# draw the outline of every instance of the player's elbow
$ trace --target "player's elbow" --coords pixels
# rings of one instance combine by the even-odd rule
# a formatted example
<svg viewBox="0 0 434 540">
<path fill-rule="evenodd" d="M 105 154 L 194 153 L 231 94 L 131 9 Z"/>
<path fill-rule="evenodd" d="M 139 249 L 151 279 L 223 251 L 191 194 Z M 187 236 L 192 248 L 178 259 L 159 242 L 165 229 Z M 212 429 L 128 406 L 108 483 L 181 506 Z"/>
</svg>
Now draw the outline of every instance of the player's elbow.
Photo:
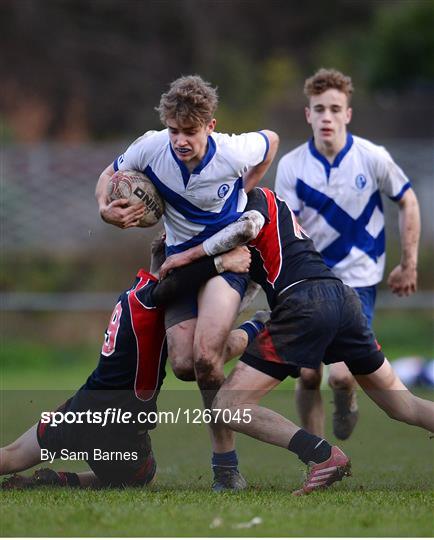
<svg viewBox="0 0 434 540">
<path fill-rule="evenodd" d="M 240 236 L 241 236 L 241 244 L 245 244 L 254 239 L 258 235 L 259 231 L 259 230 L 256 223 L 252 220 L 247 220 L 243 229 Z"/>
<path fill-rule="evenodd" d="M 265 221 L 263 215 L 256 211 L 252 210 L 246 212 L 241 219 L 242 226 L 239 232 L 240 243 L 245 244 L 257 237 L 260 231 L 263 226 Z"/>
<path fill-rule="evenodd" d="M 418 200 L 416 195 L 413 189 L 409 188 L 405 193 L 398 203 L 398 204 L 401 210 L 402 209 L 414 211 L 418 211 L 419 207 Z"/>
<path fill-rule="evenodd" d="M 103 172 L 101 174 L 99 177 L 96 185 L 94 195 L 95 193 L 95 197 L 99 202 L 99 200 L 101 196 L 101 187 L 104 182 Z"/>
<path fill-rule="evenodd" d="M 280 141 L 279 136 L 276 132 L 269 130 L 262 130 L 262 133 L 267 137 L 269 146 L 267 157 L 267 159 L 273 159 L 277 151 L 279 144 Z"/>
<path fill-rule="evenodd" d="M 99 201 L 106 198 L 106 191 L 108 183 L 110 179 L 113 175 L 115 171 L 113 164 L 110 164 L 102 171 L 98 179 L 95 190 L 95 196 L 97 199 Z"/>
<path fill-rule="evenodd" d="M 271 130 L 265 129 L 267 130 L 262 130 L 262 134 L 263 132 L 267 137 L 269 141 L 270 146 L 278 146 L 280 140 L 279 135 L 275 132 Z"/>
</svg>

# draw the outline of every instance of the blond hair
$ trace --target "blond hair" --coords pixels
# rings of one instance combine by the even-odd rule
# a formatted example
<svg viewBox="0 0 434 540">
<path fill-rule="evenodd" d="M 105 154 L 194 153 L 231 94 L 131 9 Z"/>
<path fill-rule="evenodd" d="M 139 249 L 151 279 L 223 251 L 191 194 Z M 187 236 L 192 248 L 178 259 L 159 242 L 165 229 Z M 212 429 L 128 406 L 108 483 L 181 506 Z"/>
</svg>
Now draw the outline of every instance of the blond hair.
<svg viewBox="0 0 434 540">
<path fill-rule="evenodd" d="M 159 113 L 161 121 L 165 126 L 168 119 L 174 119 L 180 126 L 187 125 L 206 125 L 213 119 L 218 103 L 218 96 L 216 88 L 213 88 L 210 83 L 205 81 L 198 75 L 180 77 L 172 82 L 168 91 L 162 94 L 159 105 L 156 109 Z"/>
<path fill-rule="evenodd" d="M 312 96 L 321 94 L 330 89 L 335 89 L 344 93 L 347 97 L 348 103 L 349 105 L 354 89 L 351 78 L 334 69 L 329 69 L 321 68 L 312 76 L 305 81 L 304 90 L 305 95 L 309 100 Z"/>
</svg>

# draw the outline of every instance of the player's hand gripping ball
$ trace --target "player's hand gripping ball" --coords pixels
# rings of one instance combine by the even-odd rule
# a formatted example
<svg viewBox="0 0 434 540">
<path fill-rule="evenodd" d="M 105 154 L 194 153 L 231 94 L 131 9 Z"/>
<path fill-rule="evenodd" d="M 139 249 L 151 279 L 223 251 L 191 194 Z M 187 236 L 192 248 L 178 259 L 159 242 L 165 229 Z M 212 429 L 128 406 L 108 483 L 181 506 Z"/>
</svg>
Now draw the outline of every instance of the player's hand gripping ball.
<svg viewBox="0 0 434 540">
<path fill-rule="evenodd" d="M 145 213 L 139 223 L 139 227 L 149 227 L 155 225 L 161 217 L 164 211 L 164 202 L 159 193 L 153 184 L 143 173 L 136 171 L 117 171 L 111 178 L 108 184 L 108 194 L 110 201 L 123 198 L 127 199 L 130 205 L 135 204 L 141 201 L 145 204 Z"/>
</svg>

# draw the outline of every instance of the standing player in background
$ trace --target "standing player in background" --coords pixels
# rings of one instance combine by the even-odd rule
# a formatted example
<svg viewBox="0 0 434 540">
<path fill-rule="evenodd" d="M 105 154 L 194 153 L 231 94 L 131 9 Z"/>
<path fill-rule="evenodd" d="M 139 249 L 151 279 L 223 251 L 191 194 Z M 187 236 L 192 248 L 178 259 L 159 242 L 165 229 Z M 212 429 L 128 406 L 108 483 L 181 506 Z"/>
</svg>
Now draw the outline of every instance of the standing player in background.
<svg viewBox="0 0 434 540">
<path fill-rule="evenodd" d="M 164 217 L 168 255 L 178 253 L 198 244 L 240 217 L 247 203 L 247 192 L 259 182 L 271 164 L 278 147 L 278 137 L 274 132 L 266 130 L 238 135 L 215 133 L 216 121 L 214 117 L 218 102 L 217 91 L 198 76 L 180 77 L 172 83 L 168 92 L 162 95 L 158 110 L 165 129 L 139 138 L 120 156 L 102 172 L 97 185 L 96 194 L 102 219 L 121 228 L 136 226 L 143 212 L 141 204 L 127 208 L 125 199 L 109 203 L 107 196 L 107 183 L 116 170 L 136 170 L 146 173 L 166 201 Z M 226 273 L 207 282 L 200 294 L 169 307 L 165 316 L 170 363 L 178 378 L 192 380 L 193 368 L 203 399 L 205 407 L 209 408 L 218 389 L 224 381 L 223 369 L 226 340 L 237 314 L 245 289 L 248 277 Z M 241 489 L 247 485 L 237 469 L 238 461 L 234 444 L 234 434 L 224 426 L 210 425 L 213 451 L 214 490 Z"/>
<path fill-rule="evenodd" d="M 384 220 L 381 192 L 398 204 L 401 245 L 401 261 L 389 275 L 388 284 L 392 291 L 399 296 L 407 296 L 416 291 L 418 246 L 420 233 L 420 214 L 416 196 L 407 177 L 384 148 L 346 131 L 352 116 L 350 105 L 353 88 L 351 78 L 335 70 L 321 69 L 305 82 L 304 92 L 309 102 L 305 109 L 306 118 L 313 131 L 311 140 L 283 156 L 278 165 L 275 187 L 276 194 L 285 200 L 294 212 L 333 272 L 345 283 L 355 288 L 361 300 L 364 313 L 370 325 L 373 317 L 377 284 L 382 280 L 385 263 L 385 245 Z M 330 366 L 329 383 L 334 393 L 335 411 L 333 417 L 333 430 L 336 437 L 343 440 L 348 438 L 354 429 L 358 416 L 354 379 L 344 363 L 340 362 Z M 303 368 L 296 395 L 297 407 L 304 427 L 320 436 L 324 435 L 324 410 L 320 393 L 322 371 Z"/>
</svg>

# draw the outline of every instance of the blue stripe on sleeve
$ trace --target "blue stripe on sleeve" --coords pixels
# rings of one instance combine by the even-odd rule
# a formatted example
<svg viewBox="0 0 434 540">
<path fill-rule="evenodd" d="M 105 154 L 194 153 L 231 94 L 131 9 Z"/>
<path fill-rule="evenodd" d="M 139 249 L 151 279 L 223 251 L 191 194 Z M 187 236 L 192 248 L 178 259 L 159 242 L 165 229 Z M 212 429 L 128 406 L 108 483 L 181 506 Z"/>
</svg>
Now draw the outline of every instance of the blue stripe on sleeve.
<svg viewBox="0 0 434 540">
<path fill-rule="evenodd" d="M 258 131 L 258 133 L 264 137 L 266 145 L 266 149 L 264 154 L 262 162 L 265 161 L 265 160 L 267 156 L 269 151 L 269 147 L 270 145 L 268 137 L 262 131 Z"/>
<path fill-rule="evenodd" d="M 396 196 L 388 197 L 392 200 L 396 202 L 400 200 L 403 196 L 406 191 L 412 187 L 410 182 L 407 182 L 402 188 L 399 193 Z"/>
</svg>

